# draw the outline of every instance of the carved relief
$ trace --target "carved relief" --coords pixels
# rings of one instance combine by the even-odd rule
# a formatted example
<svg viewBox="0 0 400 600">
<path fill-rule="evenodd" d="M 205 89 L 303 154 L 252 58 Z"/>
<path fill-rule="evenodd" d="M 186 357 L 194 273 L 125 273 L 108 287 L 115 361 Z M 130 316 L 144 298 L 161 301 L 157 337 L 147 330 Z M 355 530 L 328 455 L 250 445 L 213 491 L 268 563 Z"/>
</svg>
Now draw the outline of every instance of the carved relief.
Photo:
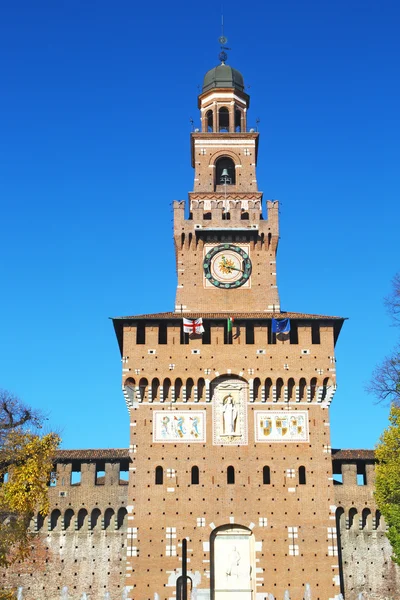
<svg viewBox="0 0 400 600">
<path fill-rule="evenodd" d="M 153 442 L 183 442 L 190 443 L 199 442 L 204 443 L 206 440 L 205 411 L 153 411 Z"/>
<path fill-rule="evenodd" d="M 247 382 L 237 379 L 222 378 L 215 381 L 212 386 L 213 418 L 213 440 L 215 445 L 246 445 L 248 440 L 247 431 L 247 420 L 246 403 L 248 390 L 248 386 Z"/>
<path fill-rule="evenodd" d="M 256 442 L 309 442 L 308 429 L 308 415 L 306 411 L 255 411 L 255 438 Z"/>
</svg>

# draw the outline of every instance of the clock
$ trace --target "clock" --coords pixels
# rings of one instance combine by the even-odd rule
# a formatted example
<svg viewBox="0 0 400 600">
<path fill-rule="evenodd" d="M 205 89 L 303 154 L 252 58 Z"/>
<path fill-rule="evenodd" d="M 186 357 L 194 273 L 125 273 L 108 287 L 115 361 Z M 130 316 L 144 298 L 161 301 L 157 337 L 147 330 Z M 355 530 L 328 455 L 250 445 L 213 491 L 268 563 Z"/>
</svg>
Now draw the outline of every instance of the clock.
<svg viewBox="0 0 400 600">
<path fill-rule="evenodd" d="M 219 244 L 208 251 L 204 258 L 203 267 L 206 280 L 216 287 L 223 289 L 234 289 L 239 287 L 248 282 L 251 274 L 252 266 L 248 253 L 240 247 L 232 244 Z"/>
</svg>

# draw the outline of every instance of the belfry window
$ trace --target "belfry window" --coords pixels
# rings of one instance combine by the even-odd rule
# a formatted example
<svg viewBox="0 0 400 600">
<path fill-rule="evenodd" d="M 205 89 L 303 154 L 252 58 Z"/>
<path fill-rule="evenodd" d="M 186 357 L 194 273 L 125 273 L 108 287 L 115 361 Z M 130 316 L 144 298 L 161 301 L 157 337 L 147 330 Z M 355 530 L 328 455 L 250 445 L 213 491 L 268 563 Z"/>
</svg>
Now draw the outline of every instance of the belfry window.
<svg viewBox="0 0 400 600">
<path fill-rule="evenodd" d="M 222 106 L 219 110 L 219 132 L 229 132 L 229 112 L 227 108 Z"/>
<path fill-rule="evenodd" d="M 241 132 L 241 111 L 236 109 L 235 112 L 235 132 Z"/>
<path fill-rule="evenodd" d="M 234 185 L 236 181 L 235 176 L 235 165 L 232 159 L 227 157 L 222 157 L 217 160 L 216 165 L 216 185 Z"/>
<path fill-rule="evenodd" d="M 212 110 L 208 110 L 206 114 L 206 120 L 207 132 L 213 132 L 213 114 Z"/>
</svg>

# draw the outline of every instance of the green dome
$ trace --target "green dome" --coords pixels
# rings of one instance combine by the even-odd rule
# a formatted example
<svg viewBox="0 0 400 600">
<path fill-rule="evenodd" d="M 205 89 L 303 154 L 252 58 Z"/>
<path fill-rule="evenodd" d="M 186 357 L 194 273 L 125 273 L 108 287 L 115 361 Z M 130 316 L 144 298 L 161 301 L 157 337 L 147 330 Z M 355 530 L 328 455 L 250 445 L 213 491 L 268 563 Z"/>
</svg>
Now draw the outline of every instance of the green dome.
<svg viewBox="0 0 400 600">
<path fill-rule="evenodd" d="M 221 64 L 207 72 L 204 78 L 203 85 L 203 93 L 214 88 L 234 88 L 242 92 L 244 91 L 244 82 L 242 74 L 237 70 L 225 64 Z"/>
</svg>

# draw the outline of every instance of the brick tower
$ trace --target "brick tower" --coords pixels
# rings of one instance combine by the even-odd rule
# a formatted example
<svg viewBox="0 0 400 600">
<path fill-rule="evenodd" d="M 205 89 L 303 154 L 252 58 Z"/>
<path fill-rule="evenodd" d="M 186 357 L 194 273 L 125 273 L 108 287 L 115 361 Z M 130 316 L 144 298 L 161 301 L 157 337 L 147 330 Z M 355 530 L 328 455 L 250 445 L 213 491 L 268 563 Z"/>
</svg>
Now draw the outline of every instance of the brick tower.
<svg viewBox="0 0 400 600">
<path fill-rule="evenodd" d="M 307 582 L 311 587 L 313 600 L 331 600 L 340 592 L 328 409 L 335 390 L 335 346 L 343 318 L 281 312 L 276 281 L 276 255 L 279 235 L 277 202 L 267 201 L 265 216 L 256 177 L 258 132 L 246 129 L 249 103 L 241 73 L 223 62 L 207 73 L 198 100 L 202 127 L 191 134 L 191 154 L 195 175 L 186 218 L 184 202 L 174 202 L 174 233 L 178 282 L 175 311 L 115 318 L 114 323 L 123 361 L 123 388 L 130 415 L 132 468 L 130 472 L 128 496 L 127 583 L 130 599 L 143 600 L 182 598 L 182 539 L 188 539 L 189 598 L 204 600 L 265 600 L 270 592 L 280 600 L 288 589 L 292 600 L 302 600 Z M 274 333 L 272 324 L 289 318 L 290 332 Z M 193 334 L 183 333 L 183 317 L 192 320 Z M 204 334 L 197 334 L 194 319 L 203 318 Z"/>
</svg>

